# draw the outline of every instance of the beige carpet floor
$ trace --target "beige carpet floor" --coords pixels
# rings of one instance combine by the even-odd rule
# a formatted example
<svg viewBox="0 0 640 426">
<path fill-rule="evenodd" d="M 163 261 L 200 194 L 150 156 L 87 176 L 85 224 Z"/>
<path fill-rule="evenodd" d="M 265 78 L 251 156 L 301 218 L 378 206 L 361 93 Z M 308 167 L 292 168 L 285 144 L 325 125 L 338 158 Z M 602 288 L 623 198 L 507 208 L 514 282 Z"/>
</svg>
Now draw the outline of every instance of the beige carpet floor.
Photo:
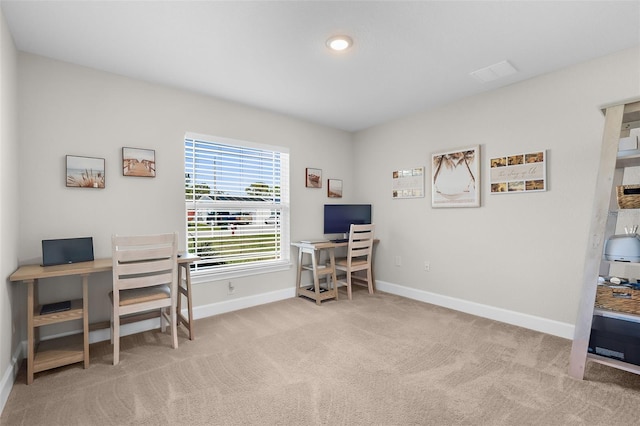
<svg viewBox="0 0 640 426">
<path fill-rule="evenodd" d="M 189 342 L 183 329 L 177 350 L 170 349 L 169 336 L 155 331 L 122 338 L 121 364 L 112 367 L 111 347 L 105 342 L 91 345 L 91 365 L 86 370 L 79 364 L 37 374 L 33 385 L 26 386 L 24 370 L 19 376 L 0 419 L 0 425 L 468 425 L 636 425 L 640 423 L 640 376 L 589 362 L 585 381 L 573 380 L 567 374 L 571 341 L 383 293 L 371 296 L 359 289 L 350 302 L 344 293 L 339 301 L 328 301 L 319 306 L 306 299 L 296 298 L 196 321 L 196 340 Z"/>
</svg>

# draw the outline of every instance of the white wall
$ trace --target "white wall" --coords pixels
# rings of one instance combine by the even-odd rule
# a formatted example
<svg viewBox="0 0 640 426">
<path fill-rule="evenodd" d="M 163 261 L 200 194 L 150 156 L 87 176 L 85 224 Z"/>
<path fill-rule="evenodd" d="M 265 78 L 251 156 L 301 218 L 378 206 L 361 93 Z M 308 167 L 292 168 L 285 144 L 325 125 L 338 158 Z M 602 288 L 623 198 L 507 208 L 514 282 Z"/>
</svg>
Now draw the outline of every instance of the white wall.
<svg viewBox="0 0 640 426">
<path fill-rule="evenodd" d="M 9 275 L 15 270 L 17 263 L 18 231 L 17 181 L 18 169 L 17 108 L 17 53 L 2 12 L 0 9 L 0 271 L 4 284 L 0 293 L 0 412 L 2 409 L 10 392 L 19 363 L 20 349 L 20 335 L 14 325 L 19 326 L 25 316 L 19 301 L 24 294 L 20 287 L 8 280 Z"/>
<path fill-rule="evenodd" d="M 483 306 L 498 311 L 536 317 L 572 326 L 576 318 L 582 271 L 603 127 L 603 118 L 598 106 L 640 95 L 640 48 L 635 48 L 546 75 L 357 133 L 354 150 L 368 155 L 354 157 L 357 185 L 362 197 L 373 202 L 377 234 L 381 241 L 377 253 L 376 279 L 404 287 L 415 294 L 429 294 L 433 300 L 462 300 L 461 306 Z M 431 152 L 481 145 L 481 208 L 435 209 L 431 207 Z M 489 195 L 489 159 L 493 157 L 547 149 L 548 192 L 496 195 Z M 426 199 L 391 200 L 391 170 L 426 165 Z M 394 256 L 401 256 L 402 266 L 394 266 Z M 424 272 L 424 260 L 430 261 L 431 272 Z"/>
<path fill-rule="evenodd" d="M 178 231 L 184 240 L 184 168 L 183 153 L 185 131 L 289 147 L 290 151 L 292 240 L 322 236 L 322 205 L 327 202 L 326 177 L 344 179 L 346 202 L 355 191 L 352 180 L 350 134 L 265 111 L 52 60 L 30 54 L 19 53 L 19 126 L 21 172 L 18 179 L 21 192 L 19 261 L 23 263 L 40 261 L 42 239 L 84 236 L 94 236 L 95 257 L 110 257 L 110 238 L 113 233 L 127 234 Z M 194 287 L 194 302 L 196 308 L 286 289 L 293 295 L 295 272 L 294 268 L 287 271 L 235 279 L 235 295 L 228 295 L 226 282 L 202 283 Z M 66 154 L 106 158 L 106 189 L 65 188 L 65 158 Z M 121 150 L 123 146 L 154 149 L 156 153 L 157 178 L 122 177 Z M 110 273 L 93 275 L 90 280 L 90 322 L 108 319 Z M 77 284 L 41 286 L 41 300 L 46 302 L 79 294 L 79 278 Z M 324 181 L 322 190 L 304 188 L 305 167 L 322 168 Z"/>
</svg>

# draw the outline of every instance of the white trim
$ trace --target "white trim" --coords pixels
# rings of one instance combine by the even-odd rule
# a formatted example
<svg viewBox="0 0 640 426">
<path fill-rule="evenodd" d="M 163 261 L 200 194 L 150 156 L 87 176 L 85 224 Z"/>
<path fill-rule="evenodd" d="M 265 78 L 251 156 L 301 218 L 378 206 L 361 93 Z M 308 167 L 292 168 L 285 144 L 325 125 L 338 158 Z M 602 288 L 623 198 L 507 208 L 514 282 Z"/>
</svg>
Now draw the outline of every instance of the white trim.
<svg viewBox="0 0 640 426">
<path fill-rule="evenodd" d="M 574 331 L 574 325 L 518 312 L 481 304 L 382 281 L 376 279 L 376 288 L 381 291 L 415 300 L 440 306 L 474 315 L 568 339 L 573 339 Z M 208 317 L 296 297 L 296 290 L 294 286 L 285 289 L 193 307 L 193 319 L 200 319 Z M 128 324 L 122 327 L 122 336 L 159 328 L 159 318 Z M 109 339 L 109 329 L 92 331 L 89 339 L 91 343 Z M 186 308 L 182 315 L 187 316 Z"/>
<path fill-rule="evenodd" d="M 1 414 L 5 406 L 13 386 L 19 370 L 20 364 L 23 359 L 26 352 L 26 341 L 18 344 L 12 357 L 10 364 L 2 376 L 0 383 L 0 414 Z"/>
<path fill-rule="evenodd" d="M 282 271 L 291 269 L 292 265 L 291 261 L 280 261 L 271 265 L 263 265 L 251 267 L 246 266 L 241 268 L 224 270 L 206 271 L 191 272 L 191 280 L 192 284 L 199 284 L 225 280 L 242 277 Z"/>
<path fill-rule="evenodd" d="M 221 302 L 214 303 L 207 305 L 194 307 L 193 311 L 194 319 L 199 319 L 247 308 L 264 304 L 296 297 L 296 291 L 295 287 L 292 287 L 284 289 L 255 295 Z"/>
<path fill-rule="evenodd" d="M 211 304 L 202 306 L 197 306 L 193 308 L 193 315 L 194 319 L 200 319 L 224 313 L 238 310 L 295 297 L 295 287 L 275 291 Z M 150 330 L 156 329 L 160 327 L 159 318 L 156 318 L 123 325 L 121 328 L 121 335 L 124 336 Z M 110 339 L 110 330 L 108 329 L 90 331 L 90 343 L 108 340 Z M 186 309 L 182 309 L 183 316 L 187 317 L 188 313 Z"/>
<path fill-rule="evenodd" d="M 433 293 L 426 291 L 377 280 L 376 281 L 376 288 L 381 291 L 428 303 L 513 325 L 572 340 L 574 335 L 574 325 L 513 311 Z"/>
<path fill-rule="evenodd" d="M 125 336 L 142 332 L 160 328 L 160 318 L 151 318 L 153 319 L 144 320 L 132 323 L 121 325 L 120 330 L 120 335 Z M 110 328 L 91 331 L 89 337 L 89 342 L 90 344 L 102 341 L 110 340 Z"/>
</svg>

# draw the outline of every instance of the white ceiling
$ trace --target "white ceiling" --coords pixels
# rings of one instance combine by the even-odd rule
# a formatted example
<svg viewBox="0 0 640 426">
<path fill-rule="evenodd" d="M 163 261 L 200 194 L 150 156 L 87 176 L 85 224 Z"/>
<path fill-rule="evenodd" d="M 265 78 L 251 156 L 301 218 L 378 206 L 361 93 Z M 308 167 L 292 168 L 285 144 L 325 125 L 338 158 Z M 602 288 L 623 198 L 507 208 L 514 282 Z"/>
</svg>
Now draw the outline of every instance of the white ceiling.
<svg viewBox="0 0 640 426">
<path fill-rule="evenodd" d="M 0 0 L 0 5 L 19 50 L 148 81 L 160 83 L 258 107 L 348 131 L 356 131 L 465 97 L 523 80 L 610 53 L 640 45 L 640 0 L 622 1 L 200 1 L 66 1 Z M 519 72 L 491 83 L 481 83 L 468 73 L 507 59 Z M 355 45 L 348 53 L 332 54 L 325 46 L 326 39 L 341 32 L 352 36 Z"/>
</svg>

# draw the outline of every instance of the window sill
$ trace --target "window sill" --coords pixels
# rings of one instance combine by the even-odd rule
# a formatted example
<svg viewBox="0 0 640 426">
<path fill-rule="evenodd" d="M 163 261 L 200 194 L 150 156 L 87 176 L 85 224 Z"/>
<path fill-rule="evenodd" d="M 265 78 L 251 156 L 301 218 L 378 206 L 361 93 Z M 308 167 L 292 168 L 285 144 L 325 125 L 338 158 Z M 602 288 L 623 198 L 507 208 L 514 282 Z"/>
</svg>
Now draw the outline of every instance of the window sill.
<svg viewBox="0 0 640 426">
<path fill-rule="evenodd" d="M 274 265 L 248 267 L 223 271 L 214 271 L 192 272 L 191 279 L 192 284 L 197 284 L 230 279 L 248 276 L 257 275 L 288 270 L 292 268 L 292 263 L 288 262 L 273 264 Z"/>
</svg>

